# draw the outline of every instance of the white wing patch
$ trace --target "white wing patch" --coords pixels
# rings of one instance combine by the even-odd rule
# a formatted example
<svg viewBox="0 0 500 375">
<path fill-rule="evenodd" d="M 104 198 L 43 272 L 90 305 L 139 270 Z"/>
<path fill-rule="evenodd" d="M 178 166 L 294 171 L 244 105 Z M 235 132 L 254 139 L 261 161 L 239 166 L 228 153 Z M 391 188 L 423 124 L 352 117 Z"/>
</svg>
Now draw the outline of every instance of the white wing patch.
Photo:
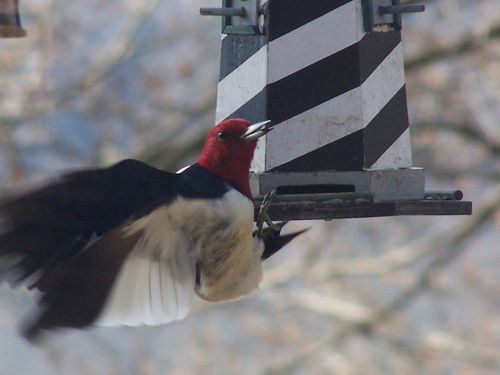
<svg viewBox="0 0 500 375">
<path fill-rule="evenodd" d="M 141 231 L 142 235 L 131 252 L 124 261 L 102 312 L 95 324 L 105 326 L 129 325 L 134 326 L 145 324 L 150 325 L 164 324 L 187 317 L 194 292 L 196 273 L 196 267 L 194 258 L 188 250 L 189 242 L 182 234 L 171 227 L 167 208 L 160 208 L 130 225 L 124 229 L 123 236 L 126 237 Z"/>
<path fill-rule="evenodd" d="M 195 292 L 202 298 L 211 301 L 218 301 L 236 298 L 249 293 L 257 288 L 262 275 L 261 258 L 263 247 L 262 241 L 252 238 L 253 204 L 236 190 L 232 189 L 219 199 L 185 199 L 180 197 L 167 205 L 160 207 L 124 228 L 122 233 L 124 240 L 138 238 L 132 250 L 125 259 L 112 288 L 101 315 L 95 324 L 111 326 L 122 325 L 161 324 L 184 318 L 188 313 L 192 298 Z M 198 262 L 200 284 L 196 285 L 196 266 Z"/>
</svg>

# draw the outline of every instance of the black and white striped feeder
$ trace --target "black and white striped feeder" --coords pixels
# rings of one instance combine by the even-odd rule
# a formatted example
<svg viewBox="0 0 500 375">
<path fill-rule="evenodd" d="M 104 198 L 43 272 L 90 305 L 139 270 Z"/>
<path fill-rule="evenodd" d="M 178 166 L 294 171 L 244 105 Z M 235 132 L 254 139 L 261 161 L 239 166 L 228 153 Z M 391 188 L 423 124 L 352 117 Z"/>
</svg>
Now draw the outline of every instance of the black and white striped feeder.
<svg viewBox="0 0 500 375">
<path fill-rule="evenodd" d="M 410 134 L 407 108 L 401 37 L 401 13 L 423 11 L 422 5 L 399 5 L 398 0 L 337 0 L 321 1 L 293 0 L 223 0 L 223 8 L 201 8 L 201 14 L 222 16 L 222 40 L 216 116 L 216 122 L 237 117 L 256 122 L 270 119 L 274 128 L 258 144 L 253 163 L 251 181 L 256 203 L 269 191 L 276 190 L 277 194 L 268 211 L 273 220 L 323 219 L 424 214 L 428 215 L 471 214 L 472 202 L 463 202 L 461 191 L 430 192 L 425 190 L 424 169 L 412 167 Z"/>
</svg>

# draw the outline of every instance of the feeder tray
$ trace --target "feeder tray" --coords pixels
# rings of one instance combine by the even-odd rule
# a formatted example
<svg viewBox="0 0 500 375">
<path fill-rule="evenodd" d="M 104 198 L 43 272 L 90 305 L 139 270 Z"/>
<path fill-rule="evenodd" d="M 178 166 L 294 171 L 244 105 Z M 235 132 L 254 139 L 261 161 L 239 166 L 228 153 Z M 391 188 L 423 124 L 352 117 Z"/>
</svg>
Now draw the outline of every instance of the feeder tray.
<svg viewBox="0 0 500 375">
<path fill-rule="evenodd" d="M 274 220 L 279 221 L 306 220 L 328 220 L 348 218 L 384 217 L 393 216 L 416 215 L 470 215 L 472 211 L 472 203 L 468 201 L 461 201 L 463 195 L 460 190 L 427 190 L 423 200 L 406 200 L 374 202 L 372 193 L 330 193 L 308 194 L 277 194 L 270 205 L 268 211 L 269 216 Z M 256 219 L 263 196 L 254 197 L 255 217 Z"/>
</svg>

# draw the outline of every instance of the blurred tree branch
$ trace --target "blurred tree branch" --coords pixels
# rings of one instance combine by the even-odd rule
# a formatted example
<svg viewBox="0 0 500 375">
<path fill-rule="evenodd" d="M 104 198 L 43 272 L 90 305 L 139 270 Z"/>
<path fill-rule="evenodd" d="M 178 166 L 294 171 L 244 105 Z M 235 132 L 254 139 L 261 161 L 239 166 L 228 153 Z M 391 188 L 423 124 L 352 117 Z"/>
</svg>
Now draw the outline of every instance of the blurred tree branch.
<svg viewBox="0 0 500 375">
<path fill-rule="evenodd" d="M 414 49 L 419 52 L 411 54 L 405 58 L 405 70 L 409 72 L 415 69 L 447 58 L 480 51 L 492 40 L 500 36 L 500 19 L 498 12 L 494 11 L 498 5 L 496 0 L 486 0 L 477 3 L 474 9 L 470 4 L 462 12 L 457 2 L 444 2 L 435 7 L 428 6 L 425 12 L 432 12 L 430 18 L 435 21 L 426 27 L 419 29 L 419 35 L 404 34 L 403 38 L 418 41 L 419 48 Z M 455 34 L 444 34 L 443 30 L 448 29 L 444 23 L 453 24 Z"/>
<path fill-rule="evenodd" d="M 137 7 L 137 16 L 132 19 L 125 30 L 120 34 L 120 38 L 108 43 L 108 47 L 101 51 L 100 55 L 92 61 L 86 73 L 77 84 L 61 91 L 49 92 L 45 92 L 45 97 L 51 100 L 44 100 L 40 106 L 24 108 L 21 115 L 13 118 L 6 117 L 2 118 L 2 122 L 6 124 L 17 124 L 23 121 L 38 118 L 59 108 L 67 106 L 70 102 L 85 95 L 88 95 L 95 86 L 101 84 L 116 68 L 124 59 L 133 57 L 136 50 L 134 44 L 139 28 L 150 15 L 154 12 L 158 5 L 161 4 L 161 0 L 151 0 L 148 2 L 141 2 L 141 6 Z"/>
<path fill-rule="evenodd" d="M 500 207 L 500 185 L 497 185 L 477 204 L 474 215 L 464 219 L 458 224 L 443 232 L 437 232 L 422 240 L 416 240 L 406 247 L 406 256 L 403 252 L 402 259 L 394 260 L 398 255 L 386 256 L 381 262 L 379 257 L 361 261 L 361 266 L 354 261 L 354 266 L 348 267 L 346 274 L 354 272 L 358 274 L 372 271 L 379 272 L 381 263 L 383 272 L 389 272 L 403 265 L 407 265 L 424 254 L 432 254 L 432 259 L 422 272 L 414 276 L 414 281 L 411 286 L 402 292 L 390 303 L 377 309 L 372 309 L 362 306 L 353 307 L 349 306 L 350 311 L 353 315 L 353 320 L 359 320 L 354 323 L 348 324 L 330 339 L 317 345 L 315 349 L 306 351 L 289 363 L 274 369 L 270 369 L 266 374 L 290 374 L 306 363 L 315 360 L 324 346 L 331 346 L 338 350 L 346 341 L 351 336 L 360 334 L 367 335 L 371 334 L 382 324 L 390 320 L 394 315 L 407 307 L 414 299 L 428 288 L 432 280 L 447 266 L 455 260 L 466 249 L 466 245 L 472 236 L 480 230 L 498 211 Z M 301 303 L 303 307 L 319 311 L 318 306 L 331 305 L 331 297 L 324 296 L 322 302 L 320 296 L 314 295 L 315 302 L 313 307 L 307 302 Z M 337 302 L 333 315 L 340 319 L 345 320 L 345 312 L 339 313 Z M 340 266 L 334 273 L 339 276 L 343 271 Z M 379 264 L 371 269 L 370 263 Z M 363 314 L 366 320 L 359 321 Z M 388 254 L 398 254 L 396 250 Z M 328 266 L 334 266 L 332 261 Z M 361 315 L 358 311 L 364 311 Z M 331 308 L 328 314 L 332 313 Z"/>
<path fill-rule="evenodd" d="M 440 332 L 434 332 L 429 335 L 426 343 L 427 347 L 435 351 L 447 354 L 459 360 L 477 365 L 482 368 L 500 371 L 500 352 L 490 347 L 480 346 L 476 344 L 473 344 L 459 337 L 454 336 L 442 331 Z"/>
</svg>

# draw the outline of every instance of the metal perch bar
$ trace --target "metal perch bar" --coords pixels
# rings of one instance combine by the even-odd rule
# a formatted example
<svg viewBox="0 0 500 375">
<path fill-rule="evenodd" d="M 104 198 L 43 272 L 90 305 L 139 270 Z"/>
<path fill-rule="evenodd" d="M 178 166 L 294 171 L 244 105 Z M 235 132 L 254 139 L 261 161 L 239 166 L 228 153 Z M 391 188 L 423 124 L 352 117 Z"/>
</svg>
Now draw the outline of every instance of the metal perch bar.
<svg viewBox="0 0 500 375">
<path fill-rule="evenodd" d="M 246 14 L 246 10 L 242 7 L 240 8 L 200 8 L 200 14 L 204 16 L 217 16 L 230 17 L 237 16 L 244 17 Z"/>
<path fill-rule="evenodd" d="M 421 4 L 407 4 L 405 5 L 382 6 L 381 5 L 378 9 L 379 13 L 383 15 L 386 14 L 396 14 L 413 13 L 424 12 L 425 10 L 425 6 Z"/>
</svg>

